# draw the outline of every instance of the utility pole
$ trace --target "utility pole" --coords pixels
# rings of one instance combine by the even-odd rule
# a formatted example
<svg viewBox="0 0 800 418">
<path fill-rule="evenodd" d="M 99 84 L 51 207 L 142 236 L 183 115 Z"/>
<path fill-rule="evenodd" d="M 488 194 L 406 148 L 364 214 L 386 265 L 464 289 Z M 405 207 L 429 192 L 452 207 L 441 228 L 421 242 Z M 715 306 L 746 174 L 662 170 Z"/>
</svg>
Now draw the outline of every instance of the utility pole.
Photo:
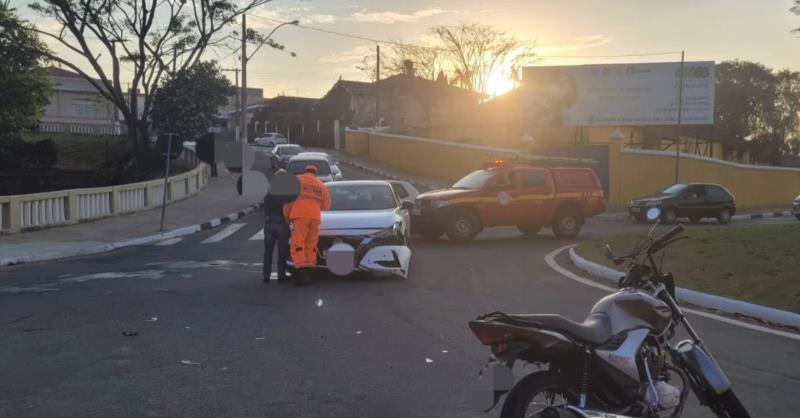
<svg viewBox="0 0 800 418">
<path fill-rule="evenodd" d="M 235 73 L 235 92 L 234 96 L 235 102 L 235 112 L 238 114 L 240 110 L 239 101 L 239 92 L 238 94 L 239 86 L 239 74 L 240 68 L 226 68 L 221 71 L 231 72 L 231 71 Z M 238 140 L 238 135 L 236 135 L 235 140 Z"/>
<path fill-rule="evenodd" d="M 676 153 L 675 176 L 675 182 L 677 185 L 679 176 L 680 152 L 680 148 L 681 142 L 680 135 L 681 131 L 680 129 L 682 121 L 682 103 L 684 72 L 684 51 L 681 51 L 681 57 L 679 83 L 678 110 L 678 134 L 676 142 Z"/>
<path fill-rule="evenodd" d="M 380 45 L 376 43 L 376 80 L 375 84 L 376 106 L 376 127 L 381 127 L 380 108 L 380 91 L 379 87 L 380 77 Z"/>
<path fill-rule="evenodd" d="M 247 145 L 247 75 L 246 71 L 247 61 L 247 56 L 246 47 L 247 39 L 246 14 L 242 14 L 242 39 L 241 52 L 242 56 L 241 60 L 242 72 L 241 107 L 241 124 L 242 130 L 241 136 L 243 144 L 242 145 L 242 152 L 244 157 L 244 149 Z"/>
</svg>

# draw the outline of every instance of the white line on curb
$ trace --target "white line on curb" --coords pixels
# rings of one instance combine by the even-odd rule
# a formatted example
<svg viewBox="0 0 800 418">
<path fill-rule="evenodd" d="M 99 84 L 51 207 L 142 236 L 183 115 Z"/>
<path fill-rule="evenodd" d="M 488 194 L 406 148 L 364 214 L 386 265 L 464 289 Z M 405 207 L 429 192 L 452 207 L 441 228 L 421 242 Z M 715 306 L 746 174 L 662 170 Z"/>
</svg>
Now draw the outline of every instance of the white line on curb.
<svg viewBox="0 0 800 418">
<path fill-rule="evenodd" d="M 183 238 L 177 237 L 176 238 L 168 239 L 155 244 L 157 246 L 170 246 L 176 244 L 181 241 L 183 240 Z"/>
<path fill-rule="evenodd" d="M 748 329 L 766 333 L 791 339 L 800 341 L 800 335 L 782 331 L 780 331 L 765 327 L 736 320 L 722 316 L 692 309 L 682 308 L 684 312 Z M 556 249 L 552 251 L 545 256 L 545 261 L 550 268 L 562 275 L 572 280 L 588 286 L 609 292 L 615 292 L 617 289 L 597 283 L 587 278 L 582 277 L 562 267 L 555 262 L 555 257 L 567 249 L 573 248 L 576 244 L 571 244 Z"/>
</svg>

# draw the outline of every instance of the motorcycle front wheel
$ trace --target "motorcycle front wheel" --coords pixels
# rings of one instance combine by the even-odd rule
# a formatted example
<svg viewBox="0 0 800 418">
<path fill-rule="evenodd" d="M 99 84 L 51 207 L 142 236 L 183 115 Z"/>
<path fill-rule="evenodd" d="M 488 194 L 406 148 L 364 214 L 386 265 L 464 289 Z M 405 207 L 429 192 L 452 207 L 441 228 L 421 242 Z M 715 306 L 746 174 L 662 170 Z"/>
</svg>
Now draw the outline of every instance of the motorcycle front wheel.
<svg viewBox="0 0 800 418">
<path fill-rule="evenodd" d="M 543 411 L 549 407 L 556 407 L 570 405 L 576 405 L 578 402 L 577 389 L 559 374 L 548 371 L 539 371 L 527 376 L 517 384 L 507 396 L 504 402 L 500 418 L 539 418 Z"/>
<path fill-rule="evenodd" d="M 750 418 L 749 414 L 744 407 L 735 394 L 732 389 L 729 389 L 725 392 L 715 397 L 720 407 L 721 411 L 716 411 L 719 418 Z"/>
</svg>

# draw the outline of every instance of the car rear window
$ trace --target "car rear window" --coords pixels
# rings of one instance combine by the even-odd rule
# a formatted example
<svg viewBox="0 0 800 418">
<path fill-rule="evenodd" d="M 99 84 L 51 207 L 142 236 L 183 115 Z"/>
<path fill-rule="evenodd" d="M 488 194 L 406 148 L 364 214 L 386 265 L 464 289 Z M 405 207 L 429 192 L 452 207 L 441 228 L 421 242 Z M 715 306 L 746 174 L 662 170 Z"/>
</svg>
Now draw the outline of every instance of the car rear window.
<svg viewBox="0 0 800 418">
<path fill-rule="evenodd" d="M 320 160 L 311 160 L 307 161 L 301 160 L 297 160 L 290 163 L 287 169 L 288 172 L 296 175 L 305 173 L 305 167 L 308 165 L 314 165 L 317 169 L 317 173 L 319 176 L 330 175 L 331 171 L 329 164 L 327 162 Z"/>
<path fill-rule="evenodd" d="M 562 187 L 587 188 L 597 188 L 601 187 L 595 175 L 591 170 L 578 168 L 557 168 L 559 169 L 552 169 L 554 178 L 557 184 Z"/>
</svg>

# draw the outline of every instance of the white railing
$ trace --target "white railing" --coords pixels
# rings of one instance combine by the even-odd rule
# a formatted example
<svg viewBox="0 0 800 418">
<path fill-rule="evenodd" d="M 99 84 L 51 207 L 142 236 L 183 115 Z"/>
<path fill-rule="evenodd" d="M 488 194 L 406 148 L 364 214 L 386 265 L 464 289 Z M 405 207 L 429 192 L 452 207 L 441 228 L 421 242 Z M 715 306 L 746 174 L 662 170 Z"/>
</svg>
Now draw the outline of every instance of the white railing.
<svg viewBox="0 0 800 418">
<path fill-rule="evenodd" d="M 63 123 L 51 122 L 41 122 L 37 128 L 38 132 L 45 133 L 67 133 L 87 135 L 107 135 L 116 136 L 123 135 L 125 132 L 122 126 L 118 125 L 104 125 L 82 124 Z"/>
<path fill-rule="evenodd" d="M 149 181 L 117 186 L 66 190 L 24 195 L 0 196 L 0 233 L 14 233 L 27 230 L 45 228 L 53 226 L 78 223 L 162 206 L 165 179 L 158 179 Z M 204 188 L 210 176 L 210 167 L 202 163 L 191 171 L 168 178 L 167 204 L 174 202 L 192 195 Z M 193 150 L 185 149 L 183 159 L 189 161 L 196 160 Z"/>
</svg>

